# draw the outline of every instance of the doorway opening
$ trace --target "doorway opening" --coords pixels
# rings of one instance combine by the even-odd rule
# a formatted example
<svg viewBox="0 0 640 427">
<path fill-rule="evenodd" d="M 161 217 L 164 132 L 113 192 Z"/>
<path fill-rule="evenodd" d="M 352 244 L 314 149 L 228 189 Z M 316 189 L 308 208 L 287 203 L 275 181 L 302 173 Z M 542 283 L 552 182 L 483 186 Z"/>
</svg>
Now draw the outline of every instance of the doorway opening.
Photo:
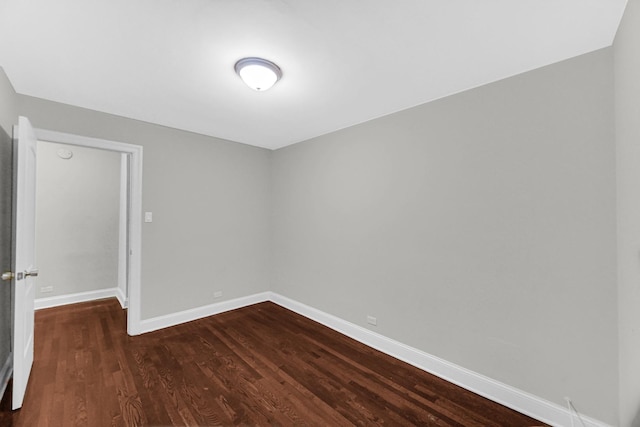
<svg viewBox="0 0 640 427">
<path fill-rule="evenodd" d="M 36 234 L 35 251 L 39 274 L 36 285 L 34 306 L 36 310 L 51 307 L 111 297 L 117 297 L 122 307 L 126 307 L 126 278 L 127 260 L 126 233 L 128 194 L 127 184 L 128 179 L 127 162 L 128 155 L 116 152 L 44 141 L 37 141 L 36 185 Z"/>
<path fill-rule="evenodd" d="M 119 153 L 121 166 L 120 189 L 121 200 L 119 236 L 118 263 L 118 283 L 121 294 L 117 295 L 123 305 L 127 305 L 127 331 L 129 335 L 138 335 L 141 331 L 141 284 L 140 280 L 141 272 L 141 238 L 142 150 L 141 146 L 51 131 L 35 129 L 36 138 L 40 141 L 96 149 Z"/>
</svg>

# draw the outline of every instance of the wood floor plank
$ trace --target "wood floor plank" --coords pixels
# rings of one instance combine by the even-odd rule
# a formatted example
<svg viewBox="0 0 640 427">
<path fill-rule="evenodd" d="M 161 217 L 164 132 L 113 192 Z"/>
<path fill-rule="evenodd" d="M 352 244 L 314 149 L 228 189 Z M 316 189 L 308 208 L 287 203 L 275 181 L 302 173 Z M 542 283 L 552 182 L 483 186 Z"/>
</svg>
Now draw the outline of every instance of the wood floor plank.
<svg viewBox="0 0 640 427">
<path fill-rule="evenodd" d="M 432 426 L 543 426 L 539 422 L 467 391 L 362 344 L 272 303 L 263 303 L 135 337 L 126 335 L 126 315 L 114 298 L 37 311 L 34 365 L 22 410 L 10 411 L 10 394 L 0 402 L 0 425 L 10 427 L 104 426 L 109 427 L 154 426 L 290 426 L 409 425 Z"/>
</svg>

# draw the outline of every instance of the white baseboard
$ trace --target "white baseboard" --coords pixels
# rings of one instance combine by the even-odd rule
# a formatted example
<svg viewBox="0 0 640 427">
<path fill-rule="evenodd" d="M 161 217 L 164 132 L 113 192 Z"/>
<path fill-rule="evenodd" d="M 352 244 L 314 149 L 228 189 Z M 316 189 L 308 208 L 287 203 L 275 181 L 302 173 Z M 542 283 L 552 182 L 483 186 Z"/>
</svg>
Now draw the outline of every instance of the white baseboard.
<svg viewBox="0 0 640 427">
<path fill-rule="evenodd" d="M 13 356 L 10 351 L 0 370 L 0 400 L 4 396 L 4 392 L 5 392 L 9 381 L 12 375 L 13 369 Z"/>
<path fill-rule="evenodd" d="M 517 411 L 537 419 L 553 426 L 570 426 L 572 413 L 566 408 L 459 366 L 349 322 L 273 292 L 270 292 L 269 300 L 281 306 L 324 325 L 362 343 L 466 389 Z M 606 424 L 581 414 L 579 420 L 577 415 L 573 420 L 576 426 L 582 421 L 584 427 L 610 427 Z"/>
<path fill-rule="evenodd" d="M 59 306 L 76 303 L 89 301 L 113 297 L 117 297 L 117 288 L 111 288 L 107 289 L 92 291 L 56 296 L 52 297 L 35 299 L 34 306 L 35 310 L 37 310 Z"/>
<path fill-rule="evenodd" d="M 271 293 L 265 292 L 244 297 L 212 304 L 179 312 L 147 319 L 141 321 L 141 329 L 140 333 L 145 333 L 195 320 L 258 303 L 268 301 Z"/>
<path fill-rule="evenodd" d="M 125 309 L 127 308 L 128 301 L 126 296 L 122 288 L 118 287 L 116 289 L 116 296 L 122 308 Z"/>
</svg>

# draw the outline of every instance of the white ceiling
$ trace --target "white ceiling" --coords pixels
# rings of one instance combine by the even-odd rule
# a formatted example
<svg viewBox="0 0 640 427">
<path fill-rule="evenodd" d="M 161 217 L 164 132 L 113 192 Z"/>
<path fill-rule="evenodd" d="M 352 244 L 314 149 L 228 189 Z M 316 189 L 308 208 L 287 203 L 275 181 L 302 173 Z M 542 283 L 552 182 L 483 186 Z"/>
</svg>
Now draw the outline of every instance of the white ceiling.
<svg viewBox="0 0 640 427">
<path fill-rule="evenodd" d="M 627 0 L 159 0 L 0 0 L 0 62 L 18 93 L 38 97 L 262 147 L 279 148 L 532 69 L 611 45 Z M 236 60 L 249 56 L 260 56 L 275 62 L 283 69 L 283 79 L 267 92 L 253 92 L 233 73 Z"/>
</svg>

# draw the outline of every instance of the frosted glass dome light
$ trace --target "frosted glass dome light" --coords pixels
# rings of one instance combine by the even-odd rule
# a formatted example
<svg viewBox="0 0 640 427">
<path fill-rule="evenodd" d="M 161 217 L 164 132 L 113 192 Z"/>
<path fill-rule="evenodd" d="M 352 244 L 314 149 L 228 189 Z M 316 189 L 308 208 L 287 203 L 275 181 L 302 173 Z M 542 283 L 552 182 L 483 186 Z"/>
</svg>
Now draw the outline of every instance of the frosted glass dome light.
<svg viewBox="0 0 640 427">
<path fill-rule="evenodd" d="M 259 58 L 252 57 L 239 60 L 235 65 L 235 71 L 250 88 L 257 91 L 265 91 L 272 87 L 282 76 L 282 72 L 276 64 L 267 60 Z"/>
</svg>

